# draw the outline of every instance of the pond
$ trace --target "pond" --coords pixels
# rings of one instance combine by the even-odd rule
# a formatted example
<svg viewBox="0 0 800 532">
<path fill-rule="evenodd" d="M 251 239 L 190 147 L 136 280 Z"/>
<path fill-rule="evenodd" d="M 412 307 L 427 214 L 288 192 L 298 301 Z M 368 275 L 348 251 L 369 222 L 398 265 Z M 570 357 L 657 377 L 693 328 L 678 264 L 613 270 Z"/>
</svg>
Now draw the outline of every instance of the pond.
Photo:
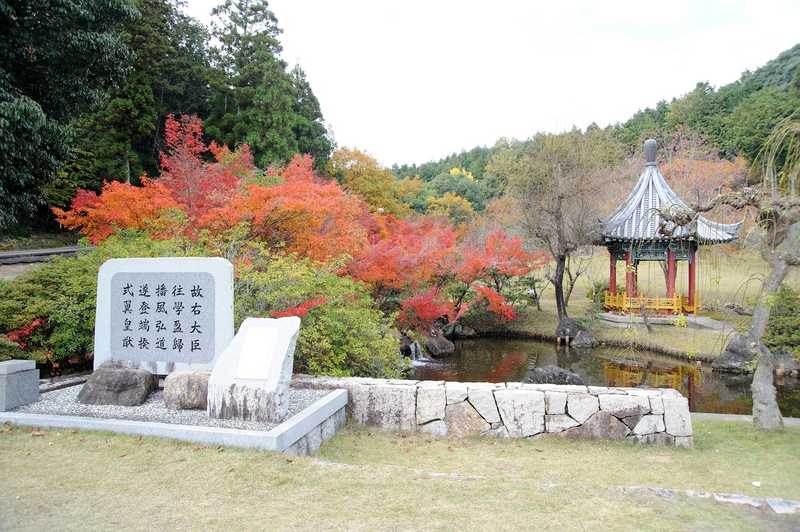
<svg viewBox="0 0 800 532">
<path fill-rule="evenodd" d="M 414 362 L 414 375 L 416 379 L 482 382 L 523 381 L 529 368 L 555 365 L 576 373 L 589 385 L 635 387 L 643 383 L 651 387 L 670 387 L 678 390 L 689 399 L 691 411 L 717 413 L 752 414 L 752 402 L 750 388 L 751 376 L 713 372 L 708 364 L 685 362 L 646 351 L 604 347 L 588 351 L 568 350 L 556 347 L 554 343 L 531 340 L 505 339 L 475 339 L 456 342 L 457 352 L 447 358 L 418 360 Z M 800 379 L 793 377 L 782 377 L 777 383 L 779 405 L 784 416 L 800 418 Z"/>
</svg>

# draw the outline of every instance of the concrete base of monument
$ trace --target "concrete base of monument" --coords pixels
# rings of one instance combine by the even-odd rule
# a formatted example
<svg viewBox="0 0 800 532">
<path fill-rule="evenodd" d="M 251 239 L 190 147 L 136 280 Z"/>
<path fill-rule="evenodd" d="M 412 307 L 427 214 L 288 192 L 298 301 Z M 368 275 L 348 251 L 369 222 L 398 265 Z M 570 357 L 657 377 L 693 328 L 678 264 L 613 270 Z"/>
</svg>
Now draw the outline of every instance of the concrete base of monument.
<svg viewBox="0 0 800 532">
<path fill-rule="evenodd" d="M 23 426 L 99 431 L 141 436 L 161 437 L 209 445 L 218 445 L 279 451 L 284 453 L 305 455 L 314 453 L 324 441 L 331 438 L 346 422 L 347 390 L 315 390 L 289 389 L 289 411 L 286 418 L 278 423 L 255 422 L 242 420 L 209 418 L 204 410 L 169 411 L 163 403 L 163 392 L 156 392 L 142 405 L 131 407 L 100 405 L 84 405 L 77 402 L 80 385 L 42 394 L 40 400 L 8 412 L 0 412 L 0 422 Z"/>
</svg>

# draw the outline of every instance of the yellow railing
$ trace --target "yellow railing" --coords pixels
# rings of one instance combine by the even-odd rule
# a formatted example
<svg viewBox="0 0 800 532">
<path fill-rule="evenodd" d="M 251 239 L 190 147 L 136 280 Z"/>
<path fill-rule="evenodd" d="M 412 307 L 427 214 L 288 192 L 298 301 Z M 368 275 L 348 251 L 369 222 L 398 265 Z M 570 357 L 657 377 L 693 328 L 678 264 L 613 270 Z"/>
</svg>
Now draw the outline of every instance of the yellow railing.
<svg viewBox="0 0 800 532">
<path fill-rule="evenodd" d="M 688 297 L 677 294 L 673 297 L 653 297 L 641 296 L 629 297 L 625 294 L 612 294 L 605 291 L 604 300 L 604 309 L 623 312 L 640 312 L 644 308 L 645 311 L 657 313 L 670 313 L 674 314 L 687 313 L 695 313 L 699 306 L 696 301 L 693 305 L 689 305 Z"/>
</svg>

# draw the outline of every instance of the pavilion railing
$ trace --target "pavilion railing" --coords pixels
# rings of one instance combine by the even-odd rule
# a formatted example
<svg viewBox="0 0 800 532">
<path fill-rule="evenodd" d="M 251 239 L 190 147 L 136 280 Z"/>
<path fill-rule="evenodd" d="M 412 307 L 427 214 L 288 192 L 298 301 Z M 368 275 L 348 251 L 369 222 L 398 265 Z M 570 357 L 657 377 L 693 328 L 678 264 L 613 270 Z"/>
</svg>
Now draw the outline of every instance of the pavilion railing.
<svg viewBox="0 0 800 532">
<path fill-rule="evenodd" d="M 613 294 L 609 292 L 605 292 L 604 299 L 604 308 L 608 310 L 629 313 L 641 312 L 643 309 L 649 313 L 666 314 L 695 313 L 699 305 L 695 302 L 690 306 L 688 297 L 677 294 L 673 297 L 659 297 L 637 296 L 629 297 L 626 293 L 618 294 Z"/>
</svg>

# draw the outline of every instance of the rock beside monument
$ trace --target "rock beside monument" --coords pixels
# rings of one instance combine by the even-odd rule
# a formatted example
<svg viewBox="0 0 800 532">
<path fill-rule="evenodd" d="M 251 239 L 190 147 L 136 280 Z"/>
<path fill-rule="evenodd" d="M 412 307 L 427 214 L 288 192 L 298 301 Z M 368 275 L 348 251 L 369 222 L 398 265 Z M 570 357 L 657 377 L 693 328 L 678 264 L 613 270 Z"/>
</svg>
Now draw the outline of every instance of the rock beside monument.
<svg viewBox="0 0 800 532">
<path fill-rule="evenodd" d="M 533 368 L 528 371 L 525 382 L 535 384 L 580 385 L 585 384 L 581 378 L 576 374 L 568 370 L 555 366 L 549 366 Z"/>
<path fill-rule="evenodd" d="M 205 410 L 207 406 L 208 383 L 210 374 L 206 372 L 190 372 L 175 372 L 168 375 L 164 382 L 164 400 L 167 408 L 171 410 L 181 410 L 200 409 Z"/>
<path fill-rule="evenodd" d="M 454 353 L 455 351 L 455 345 L 443 335 L 425 338 L 425 348 L 431 356 L 438 357 Z"/>
<path fill-rule="evenodd" d="M 134 406 L 144 403 L 151 392 L 157 388 L 157 377 L 146 370 L 125 367 L 117 363 L 107 362 L 97 369 L 88 379 L 82 388 L 78 396 L 78 401 L 84 404 Z"/>
</svg>

